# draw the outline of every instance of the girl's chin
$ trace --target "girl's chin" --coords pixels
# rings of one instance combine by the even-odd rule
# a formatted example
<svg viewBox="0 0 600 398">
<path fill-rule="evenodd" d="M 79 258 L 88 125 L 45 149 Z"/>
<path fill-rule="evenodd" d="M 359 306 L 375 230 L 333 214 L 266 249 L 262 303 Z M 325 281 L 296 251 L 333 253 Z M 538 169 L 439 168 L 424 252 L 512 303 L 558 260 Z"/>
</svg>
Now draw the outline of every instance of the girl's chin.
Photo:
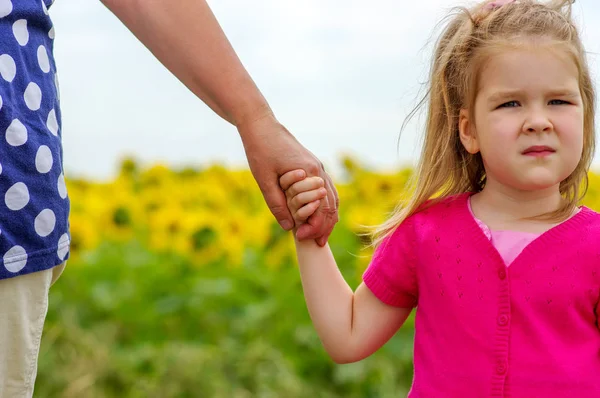
<svg viewBox="0 0 600 398">
<path fill-rule="evenodd" d="M 521 180 L 520 189 L 528 191 L 543 190 L 551 188 L 556 187 L 560 184 L 560 181 L 555 178 L 546 177 L 538 176 L 538 177 Z"/>
</svg>

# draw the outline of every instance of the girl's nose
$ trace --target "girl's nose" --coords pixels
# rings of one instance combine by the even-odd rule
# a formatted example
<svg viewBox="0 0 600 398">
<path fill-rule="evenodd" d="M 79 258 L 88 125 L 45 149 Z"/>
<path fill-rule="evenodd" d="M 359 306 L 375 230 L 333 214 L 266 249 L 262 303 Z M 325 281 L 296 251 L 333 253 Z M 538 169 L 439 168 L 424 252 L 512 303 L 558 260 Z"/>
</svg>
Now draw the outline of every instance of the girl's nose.
<svg viewBox="0 0 600 398">
<path fill-rule="evenodd" d="M 552 130 L 553 126 L 548 116 L 543 112 L 531 112 L 528 116 L 524 123 L 523 127 L 523 131 L 529 133 L 534 133 L 547 132 Z"/>
</svg>

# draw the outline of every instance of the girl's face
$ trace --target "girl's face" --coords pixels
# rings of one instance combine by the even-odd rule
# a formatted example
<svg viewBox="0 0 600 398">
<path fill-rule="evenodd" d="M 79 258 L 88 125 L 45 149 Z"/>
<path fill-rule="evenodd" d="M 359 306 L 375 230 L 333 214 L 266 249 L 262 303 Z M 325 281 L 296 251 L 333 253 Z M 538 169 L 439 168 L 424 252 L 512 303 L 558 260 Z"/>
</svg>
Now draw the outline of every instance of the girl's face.
<svg viewBox="0 0 600 398">
<path fill-rule="evenodd" d="M 475 101 L 474 120 L 471 120 L 467 110 L 462 110 L 459 119 L 460 138 L 467 151 L 473 154 L 481 152 L 487 178 L 487 184 L 523 191 L 546 189 L 555 187 L 572 173 L 581 159 L 583 144 L 583 127 L 584 119 L 583 104 L 578 82 L 578 71 L 575 63 L 566 55 L 543 47 L 536 49 L 531 47 L 526 50 L 511 50 L 492 56 L 481 71 L 479 83 L 480 88 Z"/>
</svg>

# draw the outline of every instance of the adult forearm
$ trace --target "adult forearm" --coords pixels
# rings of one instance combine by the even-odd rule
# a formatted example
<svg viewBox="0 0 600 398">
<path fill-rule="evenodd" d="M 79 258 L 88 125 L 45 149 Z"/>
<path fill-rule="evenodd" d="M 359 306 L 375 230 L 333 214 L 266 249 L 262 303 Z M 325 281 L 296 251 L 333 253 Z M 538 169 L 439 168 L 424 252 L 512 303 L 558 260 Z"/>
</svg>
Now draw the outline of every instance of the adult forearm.
<svg viewBox="0 0 600 398">
<path fill-rule="evenodd" d="M 205 0 L 179 0 L 175 1 L 155 0 L 101 0 L 155 56 L 170 71 L 195 94 L 224 119 L 237 126 L 254 121 L 272 113 L 267 102 L 260 92 L 237 56 Z"/>
<path fill-rule="evenodd" d="M 346 362 L 346 358 L 353 357 L 353 345 L 351 340 L 352 332 L 352 320 L 354 293 L 344 279 L 337 266 L 328 244 L 321 248 L 312 240 L 296 241 L 297 254 L 305 299 L 310 316 L 326 351 L 337 362 Z"/>
</svg>

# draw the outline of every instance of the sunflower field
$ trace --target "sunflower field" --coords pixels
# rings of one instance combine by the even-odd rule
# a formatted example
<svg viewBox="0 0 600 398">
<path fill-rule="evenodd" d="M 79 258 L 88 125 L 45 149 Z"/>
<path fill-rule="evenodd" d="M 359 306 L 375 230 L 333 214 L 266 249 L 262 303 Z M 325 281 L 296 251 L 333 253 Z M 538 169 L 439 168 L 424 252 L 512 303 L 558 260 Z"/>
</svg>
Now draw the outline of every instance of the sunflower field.
<svg viewBox="0 0 600 398">
<path fill-rule="evenodd" d="M 142 169 L 133 158 L 122 160 L 117 177 L 107 183 L 68 178 L 67 185 L 71 201 L 71 255 L 64 273 L 50 291 L 50 305 L 43 335 L 34 397 L 222 397 L 233 398 L 266 397 L 405 397 L 412 378 L 412 318 L 383 348 L 367 359 L 354 364 L 336 365 L 327 357 L 312 326 L 304 302 L 291 233 L 282 230 L 271 215 L 249 170 L 231 170 L 218 165 L 174 170 L 160 164 Z M 366 247 L 366 228 L 382 222 L 400 199 L 411 172 L 408 168 L 386 173 L 369 170 L 351 157 L 342 158 L 344 174 L 336 183 L 341 203 L 338 223 L 329 241 L 341 271 L 351 287 L 356 288 L 373 252 Z M 600 210 L 600 174 L 589 173 L 590 185 L 584 205 Z"/>
</svg>

